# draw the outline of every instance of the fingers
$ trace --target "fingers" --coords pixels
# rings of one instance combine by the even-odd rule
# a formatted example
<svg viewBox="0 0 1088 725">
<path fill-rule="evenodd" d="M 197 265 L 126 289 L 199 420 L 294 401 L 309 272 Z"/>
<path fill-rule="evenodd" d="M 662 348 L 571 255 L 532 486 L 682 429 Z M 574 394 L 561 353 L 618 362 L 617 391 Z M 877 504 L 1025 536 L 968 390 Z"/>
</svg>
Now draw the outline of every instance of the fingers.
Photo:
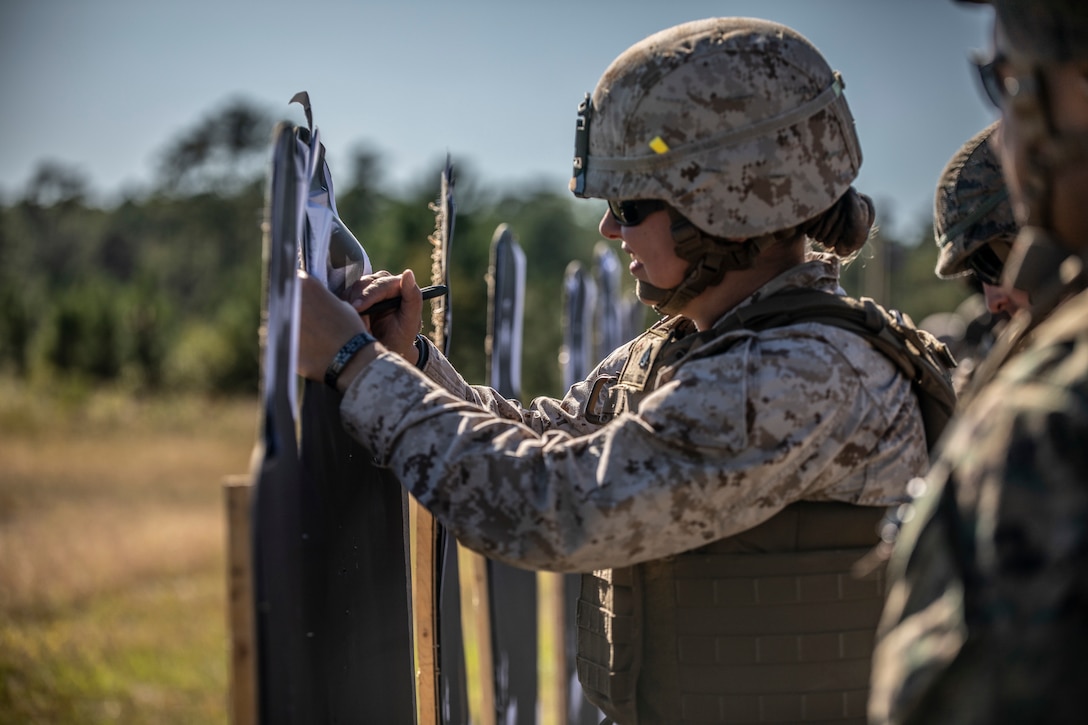
<svg viewBox="0 0 1088 725">
<path fill-rule="evenodd" d="M 402 301 L 400 309 L 400 315 L 401 325 L 405 333 L 410 333 L 413 345 L 410 350 L 403 351 L 410 360 L 415 354 L 414 342 L 416 333 L 422 330 L 422 317 L 423 301 L 421 289 L 416 282 L 414 274 L 411 270 L 405 270 L 402 274 Z"/>
<path fill-rule="evenodd" d="M 374 274 L 364 276 L 350 288 L 347 298 L 354 309 L 359 313 L 364 313 L 369 308 L 382 301 L 401 296 L 402 275 L 393 275 L 386 271 L 381 271 Z"/>
<path fill-rule="evenodd" d="M 407 269 L 402 273 L 401 294 L 404 304 L 409 304 L 413 305 L 418 304 L 421 309 L 422 306 L 422 294 L 419 286 L 415 279 L 413 270 Z"/>
<path fill-rule="evenodd" d="M 356 326 L 364 321 L 369 331 L 387 348 L 414 362 L 416 354 L 415 338 L 422 325 L 422 293 L 411 270 L 395 275 L 383 270 L 363 276 L 349 288 L 346 297 L 347 303 L 340 302 L 341 308 L 354 317 Z M 395 300 L 396 304 L 380 311 L 374 308 L 380 303 Z M 307 314 L 303 316 L 304 322 L 310 318 Z M 338 332 L 346 329 L 338 326 Z M 304 305 L 310 303 L 304 298 Z M 327 310 L 322 314 L 331 315 Z"/>
</svg>

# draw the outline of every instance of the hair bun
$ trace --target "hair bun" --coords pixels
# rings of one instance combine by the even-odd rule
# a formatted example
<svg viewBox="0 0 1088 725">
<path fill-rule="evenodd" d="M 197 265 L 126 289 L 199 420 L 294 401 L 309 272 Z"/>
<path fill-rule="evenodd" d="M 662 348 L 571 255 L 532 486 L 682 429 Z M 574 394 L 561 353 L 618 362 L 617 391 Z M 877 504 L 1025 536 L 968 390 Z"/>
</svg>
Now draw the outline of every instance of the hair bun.
<svg viewBox="0 0 1088 725">
<path fill-rule="evenodd" d="M 858 192 L 852 185 L 835 203 L 830 209 L 800 227 L 803 233 L 840 257 L 846 257 L 861 249 L 868 239 L 875 220 L 875 205 L 870 197 Z"/>
</svg>

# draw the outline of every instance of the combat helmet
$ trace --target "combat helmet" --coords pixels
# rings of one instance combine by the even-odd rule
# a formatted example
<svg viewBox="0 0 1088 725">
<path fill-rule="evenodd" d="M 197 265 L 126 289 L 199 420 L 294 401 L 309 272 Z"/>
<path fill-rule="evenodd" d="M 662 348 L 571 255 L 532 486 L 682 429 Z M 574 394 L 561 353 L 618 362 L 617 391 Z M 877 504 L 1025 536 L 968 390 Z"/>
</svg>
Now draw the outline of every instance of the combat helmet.
<svg viewBox="0 0 1088 725">
<path fill-rule="evenodd" d="M 679 255 L 693 265 L 683 286 L 699 290 L 721 279 L 724 269 L 749 267 L 758 252 L 730 243 L 755 239 L 799 225 L 829 209 L 856 179 L 862 158 L 851 112 L 843 95 L 843 81 L 809 40 L 785 25 L 753 18 L 729 17 L 687 22 L 647 37 L 616 57 L 579 108 L 572 190 L 579 197 L 617 200 L 662 199 L 695 228 L 673 232 Z M 685 298 L 698 293 L 688 288 Z"/>
<path fill-rule="evenodd" d="M 934 215 L 934 234 L 939 253 L 936 269 L 936 276 L 947 279 L 970 274 L 966 259 L 988 244 L 1010 246 L 1017 234 L 1018 229 L 1013 214 L 999 160 L 990 145 L 990 140 L 1000 122 L 995 122 L 976 134 L 953 155 L 940 176 L 935 194 Z"/>
</svg>

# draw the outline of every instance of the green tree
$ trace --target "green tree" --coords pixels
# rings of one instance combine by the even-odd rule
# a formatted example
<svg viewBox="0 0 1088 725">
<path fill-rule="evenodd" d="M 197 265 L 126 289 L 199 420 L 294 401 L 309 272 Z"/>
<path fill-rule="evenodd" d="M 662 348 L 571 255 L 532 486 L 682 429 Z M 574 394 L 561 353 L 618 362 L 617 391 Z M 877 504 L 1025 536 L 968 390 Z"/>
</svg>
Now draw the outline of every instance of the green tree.
<svg viewBox="0 0 1088 725">
<path fill-rule="evenodd" d="M 124 343 L 119 304 L 112 285 L 98 277 L 89 277 L 79 283 L 61 292 L 52 307 L 44 333 L 42 355 L 53 371 L 69 375 L 83 376 L 98 381 L 116 380 L 122 369 Z"/>
<path fill-rule="evenodd" d="M 253 393 L 257 385 L 263 207 L 273 114 L 244 98 L 228 100 L 165 144 L 159 178 L 152 189 L 134 192 L 111 209 L 89 204 L 89 182 L 76 170 L 56 161 L 42 162 L 18 200 L 0 208 L 0 363 L 22 376 L 32 375 L 36 365 L 47 365 L 61 374 L 96 379 L 132 379 L 150 388 L 174 384 L 211 391 Z M 499 224 L 509 224 L 527 257 L 523 387 L 525 397 L 561 394 L 558 360 L 563 273 L 573 259 L 591 269 L 603 202 L 575 200 L 560 182 L 536 182 L 495 190 L 478 177 L 470 163 L 454 159 L 456 218 L 449 272 L 454 316 L 451 359 L 471 383 L 484 381 L 488 267 L 491 238 Z M 412 268 L 422 284 L 430 283 L 431 245 L 442 158 L 396 194 L 387 189 L 381 153 L 363 142 L 344 159 L 329 159 L 341 217 L 366 248 L 376 268 L 395 271 Z M 920 320 L 933 312 L 953 310 L 970 291 L 963 285 L 935 278 L 936 253 L 928 218 L 901 239 L 882 231 L 844 271 L 843 284 L 851 294 L 871 296 Z M 633 284 L 625 274 L 623 283 L 629 295 Z"/>
</svg>

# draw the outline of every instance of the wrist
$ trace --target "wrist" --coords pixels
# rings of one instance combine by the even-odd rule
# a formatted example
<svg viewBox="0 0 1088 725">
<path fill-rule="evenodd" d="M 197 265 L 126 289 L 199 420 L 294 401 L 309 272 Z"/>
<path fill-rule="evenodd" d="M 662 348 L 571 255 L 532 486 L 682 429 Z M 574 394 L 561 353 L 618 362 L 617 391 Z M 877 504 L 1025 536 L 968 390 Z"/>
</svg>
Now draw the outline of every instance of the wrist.
<svg viewBox="0 0 1088 725">
<path fill-rule="evenodd" d="M 352 358 L 344 368 L 337 382 L 337 390 L 343 394 L 352 385 L 355 380 L 364 370 L 378 355 L 381 351 L 380 343 L 377 345 L 368 345 Z"/>
<path fill-rule="evenodd" d="M 340 385 L 345 373 L 349 367 L 354 368 L 353 373 L 357 373 L 361 366 L 353 364 L 359 361 L 359 353 L 365 349 L 372 347 L 376 340 L 374 336 L 364 331 L 356 334 L 344 344 L 336 354 L 325 372 L 324 381 L 328 386 L 339 391 L 343 389 Z M 349 378 L 342 387 L 346 387 L 346 382 L 350 382 Z"/>
</svg>

